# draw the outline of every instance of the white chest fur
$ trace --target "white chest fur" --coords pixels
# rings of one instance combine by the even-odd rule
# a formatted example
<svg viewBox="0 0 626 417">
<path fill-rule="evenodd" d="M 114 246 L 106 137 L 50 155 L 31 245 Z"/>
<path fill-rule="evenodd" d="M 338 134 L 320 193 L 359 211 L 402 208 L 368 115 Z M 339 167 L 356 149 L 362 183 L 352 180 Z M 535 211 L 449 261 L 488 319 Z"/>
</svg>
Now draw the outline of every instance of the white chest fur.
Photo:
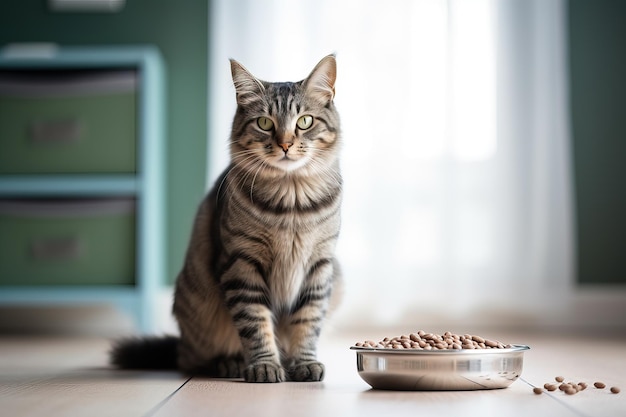
<svg viewBox="0 0 626 417">
<path fill-rule="evenodd" d="M 274 256 L 269 276 L 269 283 L 271 290 L 273 304 L 280 309 L 286 308 L 292 305 L 296 302 L 306 276 L 306 266 L 309 262 L 311 255 L 311 246 L 306 238 L 299 234 L 279 234 L 274 244 Z"/>
</svg>

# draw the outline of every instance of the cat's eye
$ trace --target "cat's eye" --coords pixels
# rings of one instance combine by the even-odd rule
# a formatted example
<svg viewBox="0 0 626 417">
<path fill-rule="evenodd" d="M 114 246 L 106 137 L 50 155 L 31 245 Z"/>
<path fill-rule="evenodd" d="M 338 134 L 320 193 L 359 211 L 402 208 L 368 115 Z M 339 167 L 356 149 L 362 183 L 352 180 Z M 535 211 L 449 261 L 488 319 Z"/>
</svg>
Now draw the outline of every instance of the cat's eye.
<svg viewBox="0 0 626 417">
<path fill-rule="evenodd" d="M 257 123 L 258 127 L 264 131 L 267 131 L 271 130 L 274 126 L 274 124 L 272 120 L 266 117 L 260 117 L 257 119 Z"/>
<path fill-rule="evenodd" d="M 313 122 L 313 117 L 310 115 L 304 115 L 299 118 L 298 119 L 296 123 L 298 127 L 302 130 L 305 130 L 311 127 Z"/>
</svg>

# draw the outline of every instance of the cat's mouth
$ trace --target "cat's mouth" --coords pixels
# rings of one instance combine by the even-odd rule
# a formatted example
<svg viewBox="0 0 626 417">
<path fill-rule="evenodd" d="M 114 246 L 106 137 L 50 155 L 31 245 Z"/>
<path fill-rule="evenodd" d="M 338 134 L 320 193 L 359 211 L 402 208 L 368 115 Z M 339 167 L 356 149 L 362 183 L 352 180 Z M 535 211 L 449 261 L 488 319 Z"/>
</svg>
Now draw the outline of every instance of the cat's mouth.
<svg viewBox="0 0 626 417">
<path fill-rule="evenodd" d="M 274 166 L 278 168 L 288 172 L 293 171 L 305 165 L 306 163 L 306 158 L 298 158 L 296 159 L 289 155 L 285 154 L 280 157 L 275 159 Z"/>
</svg>

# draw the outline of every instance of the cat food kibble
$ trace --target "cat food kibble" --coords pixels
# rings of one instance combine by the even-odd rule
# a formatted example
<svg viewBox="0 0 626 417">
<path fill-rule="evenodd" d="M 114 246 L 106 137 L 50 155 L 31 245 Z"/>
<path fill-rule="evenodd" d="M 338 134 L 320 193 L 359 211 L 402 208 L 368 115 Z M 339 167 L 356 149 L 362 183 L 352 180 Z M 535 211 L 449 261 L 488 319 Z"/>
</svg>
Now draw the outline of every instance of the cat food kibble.
<svg viewBox="0 0 626 417">
<path fill-rule="evenodd" d="M 446 332 L 442 335 L 425 332 L 421 330 L 417 332 L 392 338 L 387 337 L 378 342 L 367 340 L 363 342 L 358 342 L 354 345 L 358 347 L 373 348 L 406 349 L 425 350 L 443 350 L 452 349 L 456 350 L 465 349 L 497 349 L 512 348 L 510 344 L 504 344 L 495 340 L 486 339 L 480 336 L 467 334 L 461 335 L 452 334 L 451 332 Z"/>
<path fill-rule="evenodd" d="M 561 376 L 557 376 L 555 379 L 556 383 L 550 382 L 545 383 L 543 387 L 546 391 L 552 392 L 557 390 L 557 389 L 568 395 L 573 395 L 585 390 L 589 385 L 585 382 L 564 382 L 565 378 Z M 600 389 L 606 388 L 606 384 L 602 382 L 598 381 L 593 384 L 595 388 Z M 615 386 L 610 388 L 610 392 L 614 394 L 620 393 L 620 388 Z M 540 394 L 544 391 L 539 387 L 533 387 L 533 392 L 536 394 Z"/>
</svg>

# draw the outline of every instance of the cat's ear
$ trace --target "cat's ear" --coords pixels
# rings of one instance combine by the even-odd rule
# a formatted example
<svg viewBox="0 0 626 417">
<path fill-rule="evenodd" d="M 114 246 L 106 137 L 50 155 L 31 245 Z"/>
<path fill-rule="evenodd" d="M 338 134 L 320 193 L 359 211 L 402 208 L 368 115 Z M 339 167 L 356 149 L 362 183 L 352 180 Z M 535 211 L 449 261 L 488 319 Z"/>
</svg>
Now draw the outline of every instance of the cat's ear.
<svg viewBox="0 0 626 417">
<path fill-rule="evenodd" d="M 319 62 L 305 81 L 306 90 L 308 95 L 321 103 L 325 105 L 329 102 L 333 100 L 335 93 L 336 67 L 336 60 L 334 55 L 328 55 Z"/>
<path fill-rule="evenodd" d="M 241 105 L 246 105 L 258 99 L 264 92 L 265 88 L 260 80 L 255 77 L 244 67 L 234 59 L 230 59 L 232 77 L 234 85 L 236 91 L 237 103 Z"/>
</svg>

